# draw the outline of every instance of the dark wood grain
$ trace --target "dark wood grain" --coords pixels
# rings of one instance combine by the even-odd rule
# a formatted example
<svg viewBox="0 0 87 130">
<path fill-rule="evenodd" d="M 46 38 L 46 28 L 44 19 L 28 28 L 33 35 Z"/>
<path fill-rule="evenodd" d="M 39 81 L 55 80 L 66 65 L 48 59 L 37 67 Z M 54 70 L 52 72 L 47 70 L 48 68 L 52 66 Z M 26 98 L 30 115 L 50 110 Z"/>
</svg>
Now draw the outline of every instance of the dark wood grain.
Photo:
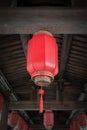
<svg viewBox="0 0 87 130">
<path fill-rule="evenodd" d="M 72 110 L 76 109 L 79 110 L 83 110 L 87 109 L 87 102 L 70 102 L 72 101 L 68 102 L 64 102 L 50 101 L 44 101 L 44 109 L 47 110 Z M 29 101 L 19 101 L 17 102 L 10 102 L 9 109 L 12 110 L 39 110 L 39 102 Z"/>
<path fill-rule="evenodd" d="M 58 34 L 86 34 L 87 32 L 87 9 L 77 9 L 67 8 L 49 7 L 31 7 L 27 8 L 1 8 L 0 11 L 0 34 L 29 34 L 34 33 L 39 30 L 47 30 L 53 33 Z"/>
</svg>

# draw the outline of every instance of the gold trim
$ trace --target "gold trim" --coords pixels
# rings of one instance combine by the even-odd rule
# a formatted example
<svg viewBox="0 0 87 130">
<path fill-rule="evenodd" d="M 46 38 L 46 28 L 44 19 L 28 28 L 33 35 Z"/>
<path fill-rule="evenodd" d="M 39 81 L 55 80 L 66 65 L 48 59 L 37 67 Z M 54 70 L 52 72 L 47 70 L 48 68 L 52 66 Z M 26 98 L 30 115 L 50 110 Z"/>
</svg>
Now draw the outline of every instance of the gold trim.
<svg viewBox="0 0 87 130">
<path fill-rule="evenodd" d="M 41 86 L 49 86 L 49 85 L 52 81 L 50 77 L 44 76 L 38 76 L 34 78 L 34 81 L 36 85 Z"/>
<path fill-rule="evenodd" d="M 49 36 L 53 36 L 50 32 L 42 30 L 39 31 L 34 33 L 34 35 L 39 34 L 48 34 Z"/>
<path fill-rule="evenodd" d="M 47 86 L 54 80 L 54 76 L 51 72 L 43 71 L 38 71 L 34 73 L 31 75 L 32 80 L 34 81 L 36 85 L 41 86 L 41 82 L 42 84 L 42 86 Z"/>
<path fill-rule="evenodd" d="M 47 71 L 38 71 L 34 73 L 31 75 L 32 78 L 36 76 L 48 76 L 53 78 L 54 76 L 51 72 Z"/>
</svg>

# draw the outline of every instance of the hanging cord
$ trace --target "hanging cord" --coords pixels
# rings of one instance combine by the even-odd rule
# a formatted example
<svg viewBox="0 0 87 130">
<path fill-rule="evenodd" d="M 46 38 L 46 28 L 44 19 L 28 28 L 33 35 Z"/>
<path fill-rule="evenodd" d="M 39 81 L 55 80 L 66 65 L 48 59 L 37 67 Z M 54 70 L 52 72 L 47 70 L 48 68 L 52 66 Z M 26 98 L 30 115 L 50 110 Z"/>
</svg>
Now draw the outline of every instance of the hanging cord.
<svg viewBox="0 0 87 130">
<path fill-rule="evenodd" d="M 39 108 L 39 113 L 43 113 L 43 100 L 44 90 L 42 88 L 42 84 L 41 87 L 39 90 L 40 97 Z"/>
</svg>

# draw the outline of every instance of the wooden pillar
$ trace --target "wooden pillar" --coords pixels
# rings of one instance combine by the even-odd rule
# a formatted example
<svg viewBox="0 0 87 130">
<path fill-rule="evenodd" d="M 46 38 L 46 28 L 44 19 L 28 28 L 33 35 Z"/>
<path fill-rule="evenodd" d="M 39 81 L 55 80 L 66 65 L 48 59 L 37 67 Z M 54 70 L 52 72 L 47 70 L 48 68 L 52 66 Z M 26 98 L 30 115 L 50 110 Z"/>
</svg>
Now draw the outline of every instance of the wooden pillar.
<svg viewBox="0 0 87 130">
<path fill-rule="evenodd" d="M 8 109 L 9 105 L 8 101 L 4 99 L 3 107 L 1 116 L 0 129 L 1 130 L 7 130 L 7 126 L 8 114 Z"/>
</svg>

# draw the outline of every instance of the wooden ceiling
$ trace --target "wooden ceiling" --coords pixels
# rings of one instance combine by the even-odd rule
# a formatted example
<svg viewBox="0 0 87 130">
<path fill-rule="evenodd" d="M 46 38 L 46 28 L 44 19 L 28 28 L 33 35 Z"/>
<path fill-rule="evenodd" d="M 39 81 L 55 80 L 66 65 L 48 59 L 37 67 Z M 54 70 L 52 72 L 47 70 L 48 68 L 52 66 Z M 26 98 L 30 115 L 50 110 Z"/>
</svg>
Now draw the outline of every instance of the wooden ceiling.
<svg viewBox="0 0 87 130">
<path fill-rule="evenodd" d="M 33 129 L 44 129 L 43 124 L 43 114 L 40 115 L 38 109 L 38 104 L 39 98 L 38 91 L 39 87 L 34 84 L 26 70 L 26 59 L 27 45 L 27 41 L 32 38 L 34 32 L 40 29 L 45 29 L 53 33 L 53 34 L 56 39 L 59 48 L 58 52 L 59 66 L 59 74 L 55 78 L 52 84 L 48 87 L 44 87 L 45 91 L 44 100 L 46 110 L 49 107 L 53 110 L 55 118 L 55 123 L 54 130 L 59 128 L 64 130 L 68 128 L 70 122 L 76 113 L 81 110 L 87 112 L 87 104 L 86 106 L 87 98 L 87 9 L 83 8 L 76 9 L 72 9 L 72 6 L 76 6 L 80 7 L 81 3 L 76 0 L 58 0 L 60 1 L 52 0 L 36 0 L 38 1 L 32 0 L 28 1 L 20 0 L 15 0 L 8 2 L 12 6 L 6 9 L 5 6 L 9 6 L 8 4 L 6 5 L 1 1 L 1 7 L 3 4 L 3 8 L 0 9 L 0 71 L 0 91 L 5 97 L 7 93 L 10 97 L 9 112 L 14 109 L 19 111 L 20 115 L 26 120 Z M 87 1 L 84 0 L 83 6 L 87 6 Z M 59 9 L 59 7 L 69 7 L 67 8 L 63 8 Z"/>
</svg>

